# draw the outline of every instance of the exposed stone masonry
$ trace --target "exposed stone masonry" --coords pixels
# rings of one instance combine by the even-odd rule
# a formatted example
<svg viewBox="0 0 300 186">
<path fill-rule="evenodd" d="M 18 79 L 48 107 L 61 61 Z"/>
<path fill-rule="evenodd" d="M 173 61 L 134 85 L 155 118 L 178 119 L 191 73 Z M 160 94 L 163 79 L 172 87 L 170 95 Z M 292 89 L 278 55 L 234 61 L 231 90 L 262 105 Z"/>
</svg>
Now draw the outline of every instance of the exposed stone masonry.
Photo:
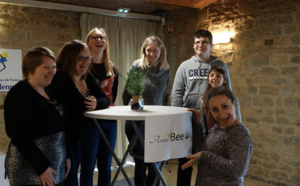
<svg viewBox="0 0 300 186">
<path fill-rule="evenodd" d="M 51 49 L 56 55 L 61 47 L 62 47 L 64 43 L 73 39 L 81 39 L 81 31 L 79 23 L 80 15 L 79 13 L 72 13 L 68 12 L 44 9 L 34 8 L 0 4 L 0 49 L 21 49 L 23 55 L 32 48 L 38 46 L 45 46 Z M 4 122 L 3 103 L 7 92 L 0 92 L 0 149 L 5 150 L 9 141 L 5 131 Z"/>
<path fill-rule="evenodd" d="M 272 0 L 224 0 L 219 3 L 215 3 L 196 13 L 191 12 L 177 11 L 166 16 L 166 23 L 174 23 L 175 34 L 166 36 L 167 46 L 169 57 L 172 64 L 172 72 L 174 76 L 180 63 L 194 55 L 191 39 L 193 32 L 200 28 L 211 30 L 225 27 L 235 31 L 236 35 L 231 43 L 214 45 L 213 54 L 218 56 L 222 60 L 226 62 L 230 72 L 233 90 L 240 102 L 243 123 L 249 128 L 253 139 L 254 148 L 247 176 L 277 185 L 300 185 L 300 83 L 300 1 Z"/>
<path fill-rule="evenodd" d="M 300 75 L 299 71 L 300 57 L 300 0 L 224 0 L 219 3 L 211 5 L 202 10 L 195 10 L 185 9 L 172 12 L 166 16 L 166 26 L 170 23 L 174 23 L 174 34 L 167 34 L 166 29 L 164 39 L 166 46 L 172 74 L 168 92 L 170 93 L 176 71 L 181 62 L 194 55 L 192 38 L 192 34 L 199 28 L 203 28 L 211 30 L 225 27 L 235 31 L 236 35 L 231 43 L 213 46 L 213 53 L 226 62 L 229 68 L 234 93 L 240 100 L 243 123 L 249 128 L 253 140 L 254 148 L 247 176 L 277 185 L 289 185 L 293 186 L 300 185 Z M 0 48 L 15 49 L 22 49 L 23 56 L 31 47 L 42 45 L 47 46 L 57 54 L 60 47 L 67 41 L 80 37 L 80 27 L 79 22 L 80 14 L 69 12 L 51 10 L 0 4 Z M 3 117 L 3 103 L 6 93 L 0 93 L 0 147 L 6 147 L 9 141 L 5 133 Z"/>
</svg>

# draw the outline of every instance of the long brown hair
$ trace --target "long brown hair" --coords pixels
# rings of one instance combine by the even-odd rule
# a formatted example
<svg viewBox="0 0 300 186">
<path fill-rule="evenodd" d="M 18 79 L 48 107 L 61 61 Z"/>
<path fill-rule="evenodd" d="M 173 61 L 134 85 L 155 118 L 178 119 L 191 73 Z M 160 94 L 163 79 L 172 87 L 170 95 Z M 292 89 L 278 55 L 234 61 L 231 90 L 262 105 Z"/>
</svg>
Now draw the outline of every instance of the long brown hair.
<svg viewBox="0 0 300 186">
<path fill-rule="evenodd" d="M 224 84 L 222 86 L 214 88 L 209 91 L 205 100 L 205 105 L 207 105 L 207 111 L 209 119 L 215 123 L 217 122 L 210 111 L 210 108 L 209 103 L 210 99 L 216 96 L 222 95 L 226 96 L 230 100 L 233 105 L 235 104 L 235 97 L 231 90 L 230 91 L 229 87 Z"/>
<path fill-rule="evenodd" d="M 89 50 L 89 48 L 86 44 L 79 40 L 74 40 L 64 44 L 64 45 L 60 50 L 58 55 L 56 65 L 57 63 L 57 69 L 61 70 L 67 73 L 71 77 L 73 77 L 76 73 L 75 66 L 77 59 L 82 51 L 85 48 Z M 89 68 L 85 74 L 81 76 L 80 80 L 86 79 L 86 77 L 90 70 L 90 66 L 89 64 Z"/>
</svg>

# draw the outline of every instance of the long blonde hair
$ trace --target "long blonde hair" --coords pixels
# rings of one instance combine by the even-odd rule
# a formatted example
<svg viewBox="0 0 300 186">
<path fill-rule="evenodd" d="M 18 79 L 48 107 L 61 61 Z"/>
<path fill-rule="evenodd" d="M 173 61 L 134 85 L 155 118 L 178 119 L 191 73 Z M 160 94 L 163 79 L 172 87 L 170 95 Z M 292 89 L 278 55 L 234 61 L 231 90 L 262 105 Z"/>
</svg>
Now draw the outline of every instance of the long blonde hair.
<svg viewBox="0 0 300 186">
<path fill-rule="evenodd" d="M 100 28 L 96 27 L 92 29 L 87 35 L 86 40 L 86 44 L 89 41 L 91 34 L 97 30 L 101 32 L 102 32 L 105 37 L 106 41 L 106 47 L 104 51 L 103 57 L 104 67 L 105 65 L 106 74 L 109 76 L 114 76 L 115 74 L 114 70 L 117 70 L 111 60 L 109 54 L 109 41 L 106 33 L 104 29 L 105 28 Z"/>
<path fill-rule="evenodd" d="M 142 69 L 145 69 L 148 64 L 149 66 L 149 62 L 146 57 L 146 52 L 145 50 L 148 45 L 155 43 L 160 47 L 161 51 L 161 53 L 159 58 L 160 62 L 160 70 L 163 69 L 168 69 L 169 67 L 169 65 L 166 56 L 166 49 L 163 43 L 159 37 L 155 36 L 150 36 L 146 38 L 141 48 L 141 52 L 140 65 Z"/>
</svg>

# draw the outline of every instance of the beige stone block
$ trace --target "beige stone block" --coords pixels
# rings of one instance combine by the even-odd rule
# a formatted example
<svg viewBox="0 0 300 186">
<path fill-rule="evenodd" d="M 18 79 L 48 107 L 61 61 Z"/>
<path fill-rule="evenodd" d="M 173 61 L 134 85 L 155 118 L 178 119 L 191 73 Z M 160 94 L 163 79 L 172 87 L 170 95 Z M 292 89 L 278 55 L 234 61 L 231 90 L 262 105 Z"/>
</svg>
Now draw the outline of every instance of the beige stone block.
<svg viewBox="0 0 300 186">
<path fill-rule="evenodd" d="M 243 115 L 243 120 L 244 120 L 248 123 L 258 123 L 261 121 L 257 119 L 259 118 L 250 117 L 246 116 L 245 118 Z"/>
<path fill-rule="evenodd" d="M 283 85 L 287 83 L 287 79 L 286 78 L 278 77 L 274 77 L 273 79 L 273 83 L 276 85 Z"/>
<path fill-rule="evenodd" d="M 282 32 L 282 27 L 280 26 L 275 26 L 277 27 L 273 27 L 271 31 L 273 37 L 274 36 L 280 36 L 281 35 L 283 31 Z"/>
<path fill-rule="evenodd" d="M 296 132 L 295 128 L 286 128 L 285 130 L 285 134 L 292 135 L 296 133 L 295 130 Z"/>
<path fill-rule="evenodd" d="M 262 74 L 264 75 L 254 77 L 253 82 L 253 84 L 258 85 L 270 85 L 272 81 L 270 77 L 271 76 L 266 75 L 268 74 Z"/>
<path fill-rule="evenodd" d="M 299 54 L 300 50 L 300 48 L 298 47 L 282 47 L 281 50 L 282 53 L 289 54 Z"/>
<path fill-rule="evenodd" d="M 298 186 L 300 182 L 300 175 L 298 170 L 298 173 L 295 174 L 291 176 L 291 179 L 290 179 L 294 186 Z"/>
<path fill-rule="evenodd" d="M 277 163 L 273 163 L 265 162 L 264 161 L 263 166 L 270 169 L 274 169 L 277 168 Z"/>
<path fill-rule="evenodd" d="M 239 101 L 241 106 L 246 106 L 244 107 L 248 106 L 251 106 L 252 104 L 252 100 L 250 96 L 246 95 L 241 95 L 237 98 L 239 98 Z"/>
<path fill-rule="evenodd" d="M 274 96 L 279 95 L 279 88 L 275 87 L 267 86 L 260 86 L 259 88 L 260 92 L 259 93 L 263 95 L 269 95 Z"/>
<path fill-rule="evenodd" d="M 258 91 L 257 87 L 255 86 L 247 86 L 247 94 L 251 94 L 256 95 Z"/>
<path fill-rule="evenodd" d="M 274 105 L 273 100 L 271 97 L 260 96 L 260 97 L 255 96 L 254 98 L 253 96 L 253 106 L 269 107 L 272 107 Z"/>
<path fill-rule="evenodd" d="M 278 153 L 272 152 L 271 154 L 270 152 L 270 158 L 273 160 L 275 160 L 273 161 L 277 163 L 280 159 L 280 155 Z"/>
<path fill-rule="evenodd" d="M 284 29 L 285 34 L 293 34 L 297 32 L 297 25 L 295 24 L 288 24 L 290 25 L 286 25 L 283 27 Z"/>
<path fill-rule="evenodd" d="M 300 56 L 298 55 L 297 56 L 293 56 L 291 59 L 291 62 L 295 64 L 300 64 Z"/>
<path fill-rule="evenodd" d="M 272 132 L 276 134 L 277 133 L 278 134 L 282 134 L 283 132 L 282 128 L 280 127 L 272 127 Z"/>
<path fill-rule="evenodd" d="M 284 116 L 286 114 L 285 109 L 279 108 L 280 109 L 276 109 L 276 116 Z"/>
<path fill-rule="evenodd" d="M 278 124 L 285 125 L 289 124 L 289 118 L 285 118 L 284 116 L 282 117 L 277 117 L 276 122 Z"/>
<path fill-rule="evenodd" d="M 270 173 L 269 170 L 264 168 L 265 167 L 257 166 L 251 166 L 250 164 L 249 169 L 247 174 L 252 176 L 257 179 L 264 179 L 268 178 Z"/>
<path fill-rule="evenodd" d="M 275 171 L 277 172 L 272 172 L 272 178 L 282 183 L 287 183 L 288 179 L 288 177 L 287 173 L 283 172 L 279 172 Z"/>
<path fill-rule="evenodd" d="M 262 120 L 259 121 L 263 123 L 268 123 L 270 125 L 274 124 L 275 121 L 273 117 L 267 116 L 268 117 L 263 117 Z"/>
<path fill-rule="evenodd" d="M 286 66 L 289 59 L 289 56 L 284 54 L 280 54 L 278 55 L 273 55 L 269 57 L 270 65 L 275 66 Z"/>
<path fill-rule="evenodd" d="M 276 101 L 276 106 L 278 106 L 282 107 L 283 105 L 283 99 L 281 98 L 277 98 Z"/>
<path fill-rule="evenodd" d="M 284 104 L 286 107 L 295 108 L 300 108 L 300 98 L 287 98 L 285 99 L 284 100 Z"/>
<path fill-rule="evenodd" d="M 267 58 L 265 57 L 256 57 L 252 59 L 251 60 L 249 64 L 250 64 L 250 67 L 260 67 L 264 66 L 269 65 L 269 62 Z"/>
<path fill-rule="evenodd" d="M 269 116 L 273 116 L 274 112 L 273 109 L 264 109 L 264 113 Z"/>
<path fill-rule="evenodd" d="M 297 35 L 293 35 L 291 39 L 294 44 L 299 45 L 300 45 L 300 34 L 295 34 Z"/>
</svg>

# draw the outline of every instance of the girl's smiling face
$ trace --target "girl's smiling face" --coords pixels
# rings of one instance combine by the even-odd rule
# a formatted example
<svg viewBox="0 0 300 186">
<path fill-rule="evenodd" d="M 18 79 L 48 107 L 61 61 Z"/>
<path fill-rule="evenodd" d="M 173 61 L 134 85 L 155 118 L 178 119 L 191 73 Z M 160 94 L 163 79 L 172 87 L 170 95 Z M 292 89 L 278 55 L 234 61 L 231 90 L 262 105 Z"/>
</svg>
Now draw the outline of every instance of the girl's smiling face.
<svg viewBox="0 0 300 186">
<path fill-rule="evenodd" d="M 214 119 L 219 123 L 222 128 L 230 126 L 235 124 L 238 123 L 238 120 L 235 113 L 235 106 L 232 102 L 227 96 L 223 95 L 219 95 L 212 97 L 209 101 L 209 109 Z"/>
<path fill-rule="evenodd" d="M 29 73 L 28 78 L 29 82 L 33 84 L 34 86 L 38 87 L 43 88 L 47 86 L 51 83 L 52 79 L 56 72 L 56 64 L 54 60 L 52 58 L 48 57 L 43 57 L 43 61 L 40 66 L 37 67 L 34 71 L 34 72 Z"/>
<path fill-rule="evenodd" d="M 226 79 L 224 77 L 222 73 L 218 72 L 215 70 L 213 70 L 213 71 L 209 73 L 208 78 L 208 83 L 212 86 L 210 87 L 214 88 L 218 87 L 224 84 L 225 82 L 226 84 Z"/>
<path fill-rule="evenodd" d="M 95 30 L 91 33 L 87 42 L 86 43 L 90 48 L 91 52 L 97 53 L 98 52 L 103 52 L 105 50 L 107 43 L 107 39 L 103 32 L 101 32 L 101 31 L 97 29 Z"/>
<path fill-rule="evenodd" d="M 75 66 L 76 75 L 81 76 L 85 74 L 89 68 L 89 66 L 91 62 L 91 58 L 89 50 L 86 48 L 84 48 L 80 53 L 77 59 Z"/>
<path fill-rule="evenodd" d="M 147 59 L 151 65 L 151 66 L 155 66 L 159 64 L 159 60 L 161 53 L 161 48 L 156 44 L 158 43 L 153 43 L 149 45 L 145 48 L 145 55 Z"/>
</svg>

